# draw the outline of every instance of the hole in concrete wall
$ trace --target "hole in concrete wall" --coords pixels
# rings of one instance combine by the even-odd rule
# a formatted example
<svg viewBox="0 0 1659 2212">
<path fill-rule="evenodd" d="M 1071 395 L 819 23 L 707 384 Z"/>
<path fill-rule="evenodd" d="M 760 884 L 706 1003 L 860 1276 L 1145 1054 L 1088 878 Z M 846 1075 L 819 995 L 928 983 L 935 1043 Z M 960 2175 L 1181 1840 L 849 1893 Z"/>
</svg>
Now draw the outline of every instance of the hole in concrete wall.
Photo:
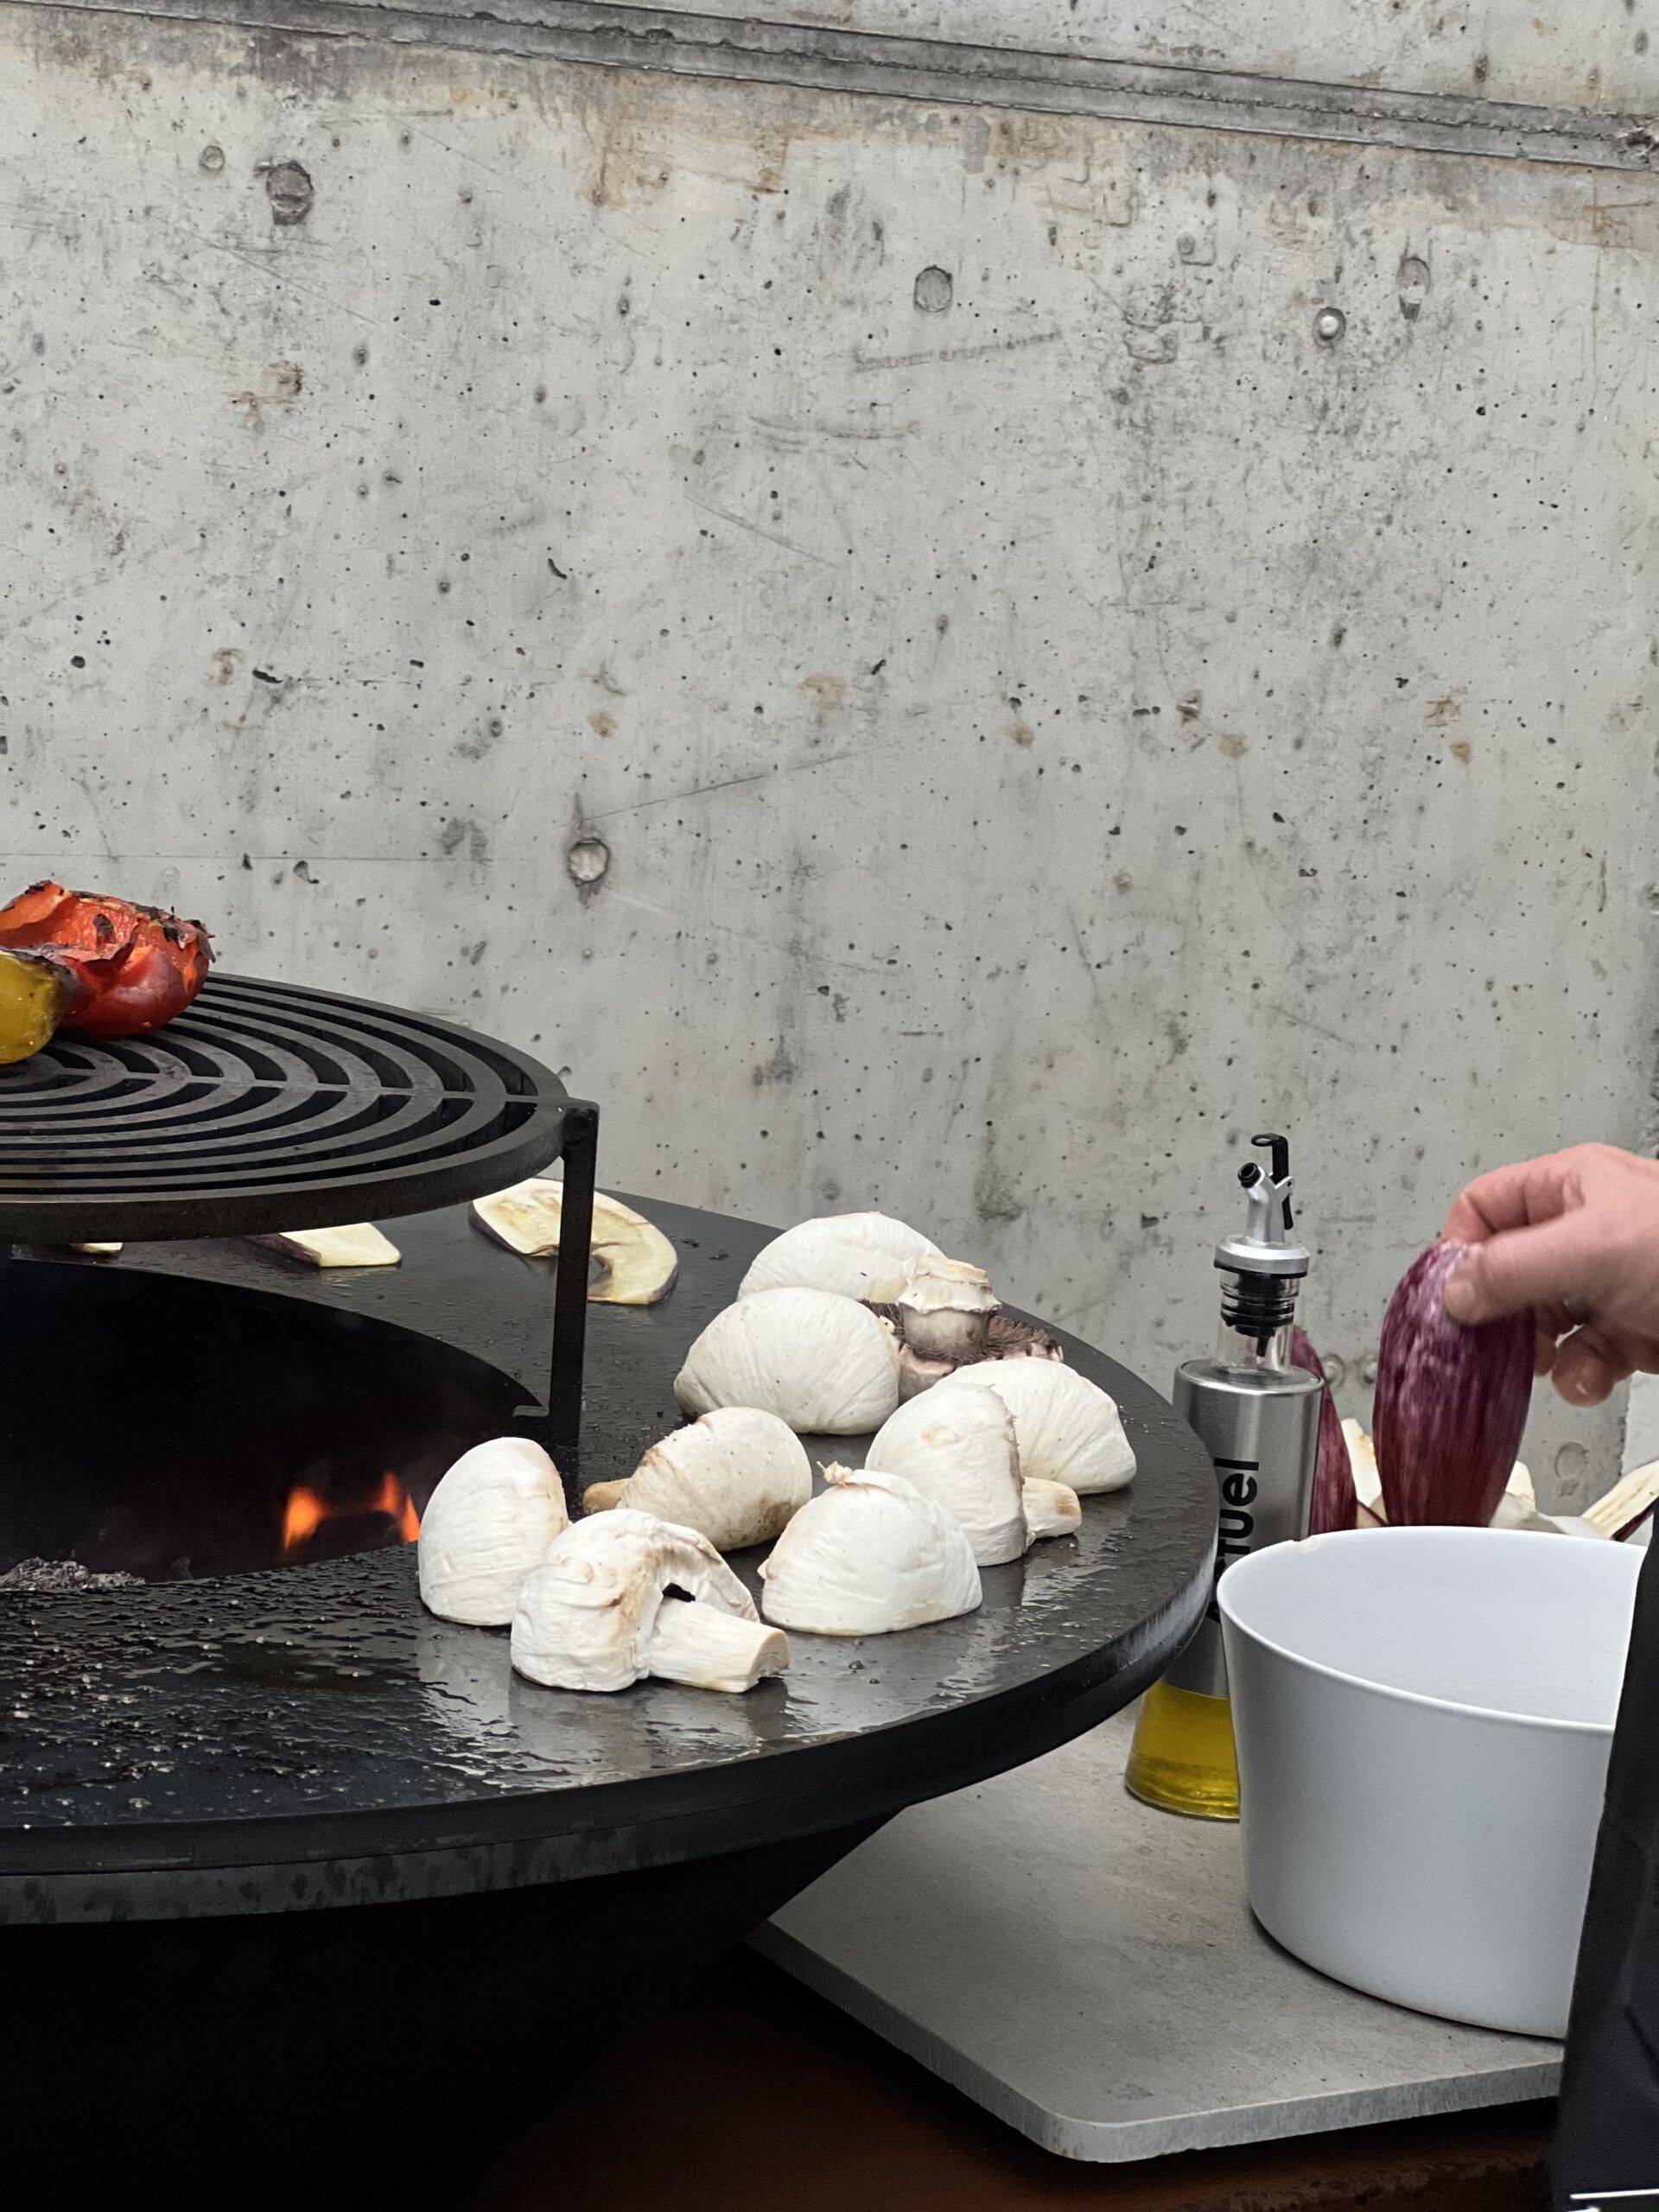
<svg viewBox="0 0 1659 2212">
<path fill-rule="evenodd" d="M 600 837 L 589 836 L 577 838 L 567 851 L 567 870 L 573 880 L 582 889 L 590 889 L 600 883 L 608 870 L 611 856 L 607 845 Z"/>
<path fill-rule="evenodd" d="M 310 210 L 314 197 L 314 187 L 308 171 L 298 162 L 284 161 L 267 165 L 264 169 L 264 186 L 272 210 L 273 221 L 280 226 L 291 226 L 304 221 Z"/>
<path fill-rule="evenodd" d="M 954 289 L 952 276 L 946 270 L 935 264 L 923 269 L 916 279 L 913 294 L 915 305 L 924 312 L 937 313 L 948 309 L 952 302 Z"/>
</svg>

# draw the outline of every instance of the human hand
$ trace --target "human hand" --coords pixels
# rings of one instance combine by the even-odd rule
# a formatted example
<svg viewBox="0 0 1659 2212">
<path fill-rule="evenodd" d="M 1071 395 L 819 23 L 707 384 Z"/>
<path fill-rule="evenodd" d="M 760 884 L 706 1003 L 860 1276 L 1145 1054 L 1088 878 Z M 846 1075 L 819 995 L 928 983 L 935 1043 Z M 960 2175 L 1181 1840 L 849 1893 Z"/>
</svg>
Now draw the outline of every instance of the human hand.
<svg viewBox="0 0 1659 2212">
<path fill-rule="evenodd" d="M 1454 1203 L 1441 1234 L 1472 1248 L 1447 1279 L 1442 1295 L 1446 1312 L 1454 1322 L 1476 1323 L 1532 1308 L 1537 1328 L 1535 1372 L 1551 1375 L 1560 1395 L 1576 1406 L 1594 1406 L 1634 1371 L 1659 1372 L 1659 1162 L 1593 1142 L 1492 1171 L 1472 1180 Z"/>
</svg>

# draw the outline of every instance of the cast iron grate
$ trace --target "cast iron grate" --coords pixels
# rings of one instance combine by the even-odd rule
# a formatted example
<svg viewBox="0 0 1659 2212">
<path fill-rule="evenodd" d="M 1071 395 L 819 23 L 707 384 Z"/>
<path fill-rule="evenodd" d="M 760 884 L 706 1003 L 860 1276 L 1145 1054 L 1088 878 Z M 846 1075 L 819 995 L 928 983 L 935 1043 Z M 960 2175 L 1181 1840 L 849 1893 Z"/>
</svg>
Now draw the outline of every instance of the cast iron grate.
<svg viewBox="0 0 1659 2212">
<path fill-rule="evenodd" d="M 291 1231 L 425 1211 L 499 1190 L 563 1158 L 567 1172 L 565 1257 L 556 1287 L 551 1425 L 572 1433 L 578 1415 L 597 1109 L 569 1097 L 558 1079 L 529 1056 L 435 1018 L 300 987 L 220 974 L 212 976 L 189 1012 L 150 1035 L 117 1040 L 61 1036 L 31 1060 L 0 1069 L 0 1245 L 206 1238 Z"/>
</svg>

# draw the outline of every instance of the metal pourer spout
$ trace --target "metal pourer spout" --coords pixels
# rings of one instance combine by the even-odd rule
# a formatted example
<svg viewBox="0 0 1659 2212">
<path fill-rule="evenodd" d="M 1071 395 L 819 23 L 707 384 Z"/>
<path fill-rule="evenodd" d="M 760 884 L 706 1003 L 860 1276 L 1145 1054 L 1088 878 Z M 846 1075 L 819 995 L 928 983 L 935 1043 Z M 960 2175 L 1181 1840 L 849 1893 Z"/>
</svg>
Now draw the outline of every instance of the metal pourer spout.
<svg viewBox="0 0 1659 2212">
<path fill-rule="evenodd" d="M 1267 1168 L 1253 1160 L 1239 1170 L 1239 1183 L 1248 1194 L 1249 1211 L 1244 1234 L 1224 1240 L 1216 1248 L 1215 1266 L 1224 1273 L 1223 1315 L 1226 1327 L 1254 1341 L 1259 1351 L 1293 1319 L 1299 1286 L 1310 1264 L 1310 1252 L 1294 1240 L 1288 1140 L 1279 1134 L 1254 1136 L 1252 1145 L 1269 1154 Z"/>
</svg>

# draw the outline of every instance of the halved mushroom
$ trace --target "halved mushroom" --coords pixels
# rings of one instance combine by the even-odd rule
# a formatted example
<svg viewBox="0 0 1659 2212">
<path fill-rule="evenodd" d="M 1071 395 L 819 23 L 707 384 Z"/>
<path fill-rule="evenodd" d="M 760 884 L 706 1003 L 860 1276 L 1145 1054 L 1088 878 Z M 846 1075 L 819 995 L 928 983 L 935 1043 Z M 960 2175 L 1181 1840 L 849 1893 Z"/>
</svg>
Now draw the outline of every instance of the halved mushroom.
<svg viewBox="0 0 1659 2212">
<path fill-rule="evenodd" d="M 867 1468 L 899 1475 L 951 1515 L 967 1534 L 976 1561 L 982 1567 L 1003 1563 L 1021 1556 L 1030 1542 L 1014 1421 L 995 1391 L 965 1384 L 948 1391 L 935 1391 L 901 1404 L 873 1439 L 866 1459 Z"/>
<path fill-rule="evenodd" d="M 646 1452 L 632 1476 L 623 1481 L 595 1484 L 584 1491 L 583 1506 L 590 1514 L 626 1506 L 697 1530 L 720 1551 L 736 1550 L 773 1540 L 811 1494 L 810 1468 L 805 1450 L 787 1424 L 772 1413 L 745 1407 L 718 1408 L 667 1436 Z"/>
<path fill-rule="evenodd" d="M 831 1465 L 823 1470 L 829 1487 L 796 1514 L 762 1567 L 766 1617 L 791 1629 L 823 1635 L 861 1636 L 902 1630 L 974 1611 L 982 1600 L 978 1568 L 964 1529 L 949 1513 L 902 1477 L 872 1469 L 855 1471 Z"/>
<path fill-rule="evenodd" d="M 609 1693 L 626 1688 L 647 1675 L 700 1688 L 742 1692 L 788 1667 L 788 1639 L 760 1622 L 748 1592 L 703 1535 L 625 1506 L 575 1523 L 555 1541 L 524 1586 L 512 1627 L 511 1662 L 522 1675 L 550 1687 Z"/>
<path fill-rule="evenodd" d="M 904 1343 L 918 1362 L 959 1362 L 982 1357 L 987 1343 L 990 1317 L 1001 1310 L 985 1271 L 969 1263 L 929 1254 L 918 1260 L 894 1302 Z"/>
<path fill-rule="evenodd" d="M 753 1292 L 719 1313 L 695 1340 L 674 1385 L 677 1401 L 686 1412 L 697 1415 L 721 1407 L 753 1407 L 775 1414 L 798 1432 L 856 1435 L 879 1427 L 898 1404 L 898 1346 L 891 1327 L 855 1299 L 807 1287 L 782 1287 Z"/>
<path fill-rule="evenodd" d="M 1023 1477 L 1062 1483 L 1081 1496 L 1113 1491 L 1130 1481 L 1136 1465 L 1116 1402 L 1106 1392 L 1068 1366 L 1044 1358 L 1017 1357 L 984 1361 L 959 1372 L 936 1387 L 942 1392 L 981 1386 L 995 1389 L 1013 1415 Z"/>
<path fill-rule="evenodd" d="M 373 1224 L 364 1223 L 300 1232 L 267 1235 L 252 1240 L 319 1269 L 346 1268 L 375 1268 L 398 1265 L 402 1257 L 397 1248 Z"/>
<path fill-rule="evenodd" d="M 590 1254 L 599 1278 L 589 1288 L 589 1301 L 645 1306 L 661 1301 L 673 1287 L 677 1274 L 677 1256 L 670 1239 L 644 1217 L 613 1197 L 594 1193 Z M 538 1176 L 474 1202 L 470 1210 L 474 1224 L 486 1235 L 524 1257 L 556 1257 L 562 1230 L 563 1183 Z"/>
<path fill-rule="evenodd" d="M 876 1211 L 817 1217 L 782 1233 L 764 1247 L 753 1262 L 740 1286 L 740 1298 L 772 1287 L 816 1288 L 877 1303 L 895 1300 L 918 1260 L 938 1252 L 938 1246 L 907 1224 Z"/>
<path fill-rule="evenodd" d="M 480 1444 L 463 1454 L 440 1479 L 425 1509 L 417 1541 L 420 1593 L 429 1609 L 444 1618 L 474 1625 L 503 1626 L 511 1622 L 525 1579 L 569 1521 L 563 1486 L 556 1465 L 543 1449 L 529 1439 L 505 1437 Z"/>
</svg>

